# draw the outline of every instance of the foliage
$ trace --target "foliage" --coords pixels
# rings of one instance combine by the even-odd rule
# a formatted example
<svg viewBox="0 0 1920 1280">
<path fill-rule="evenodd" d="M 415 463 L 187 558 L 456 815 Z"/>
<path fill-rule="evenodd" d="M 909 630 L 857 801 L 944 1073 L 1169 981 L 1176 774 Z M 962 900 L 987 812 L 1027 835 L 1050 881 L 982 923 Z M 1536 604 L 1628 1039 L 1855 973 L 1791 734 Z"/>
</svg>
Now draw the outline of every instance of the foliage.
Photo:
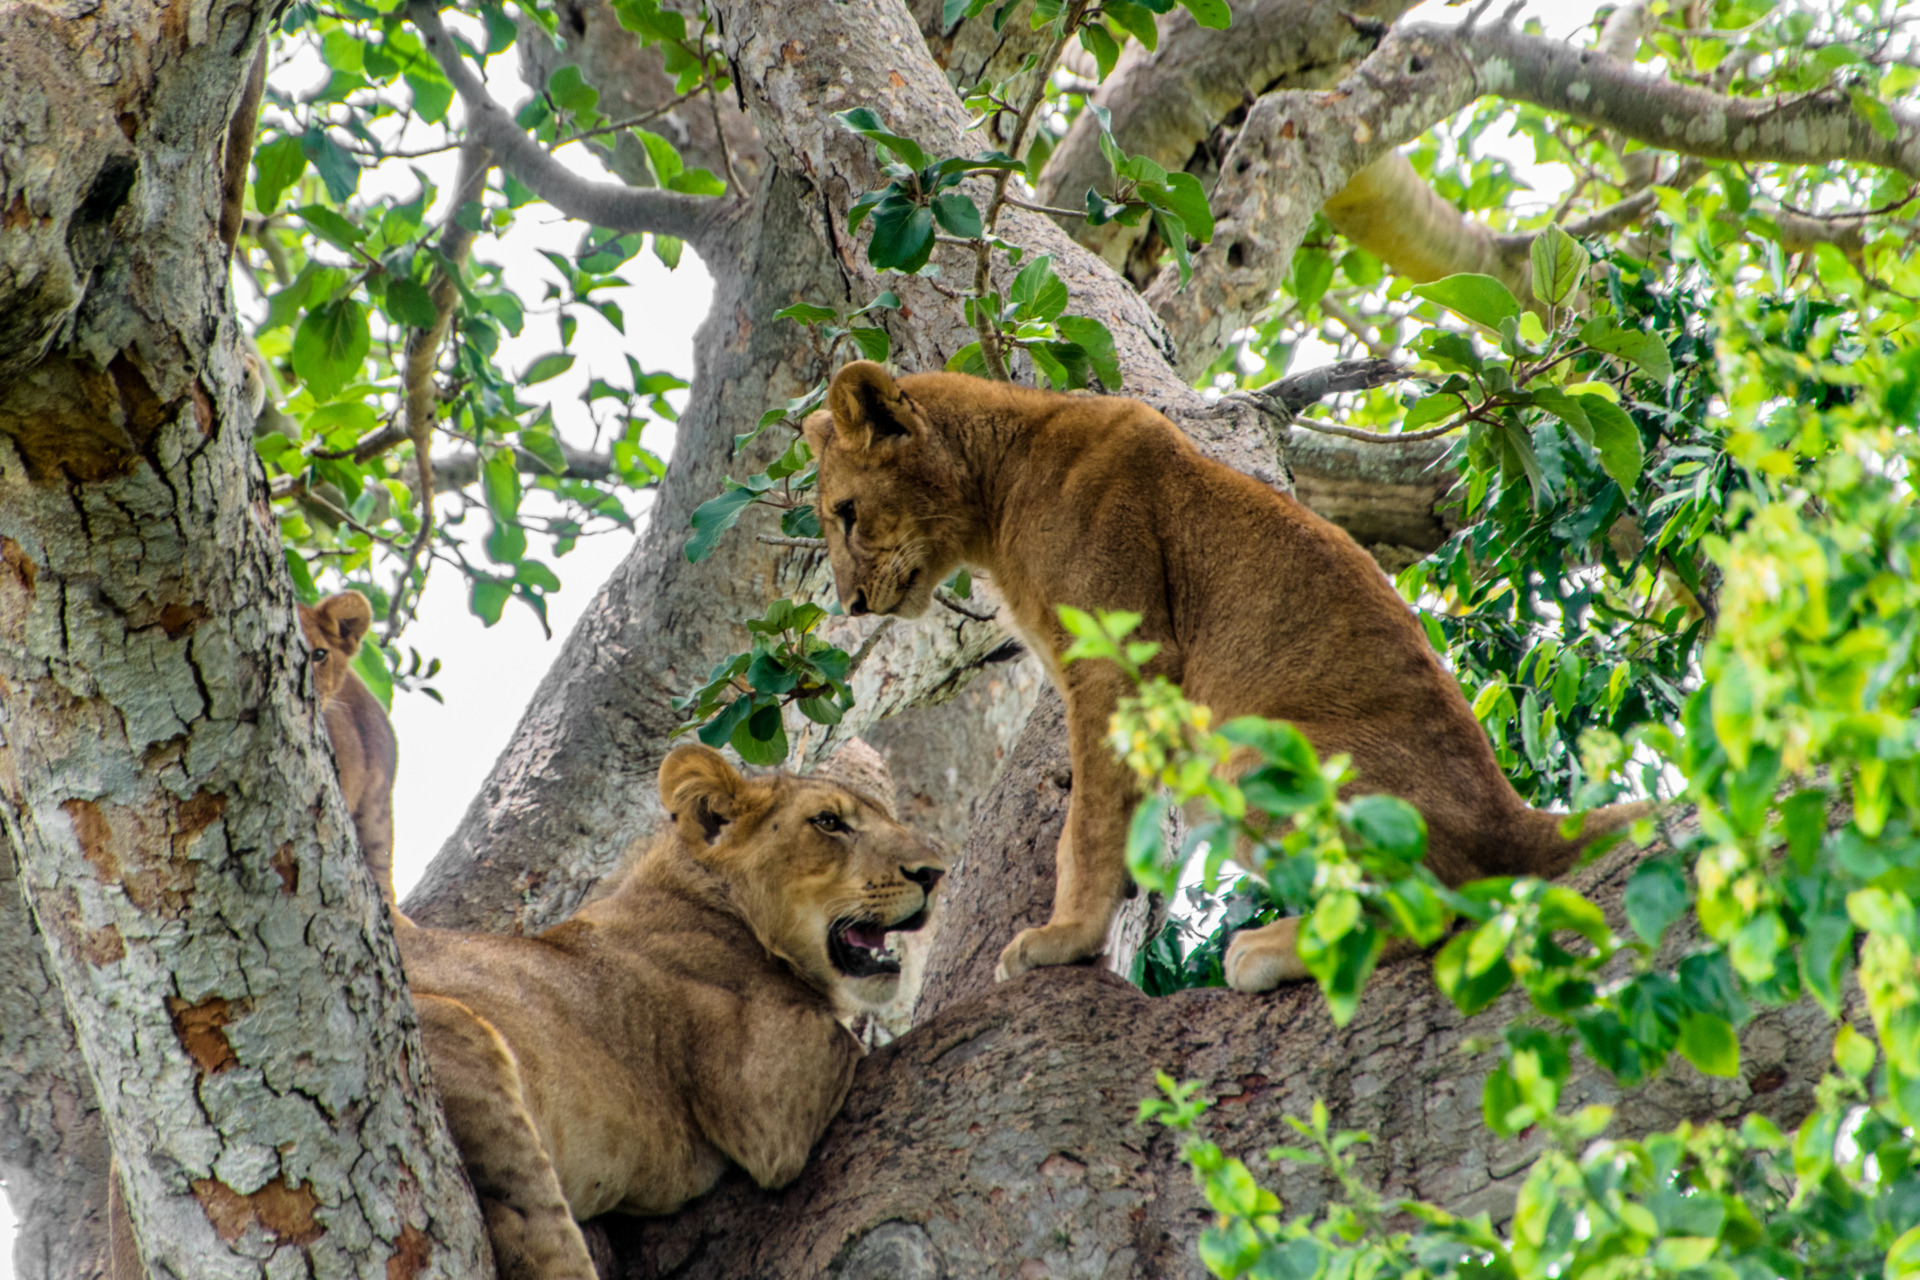
<svg viewBox="0 0 1920 1280">
<path fill-rule="evenodd" d="M 1718 451 L 1739 478 L 1695 546 L 1719 580 L 1717 626 L 1698 652 L 1699 685 L 1673 714 L 1635 735 L 1698 816 L 1698 825 L 1669 831 L 1669 850 L 1637 867 L 1625 893 L 1628 934 L 1616 934 L 1593 905 L 1569 888 L 1532 881 L 1481 881 L 1443 899 L 1466 920 L 1433 962 L 1438 987 L 1469 1014 L 1517 986 L 1529 1003 L 1504 1029 L 1483 1093 L 1484 1122 L 1502 1136 L 1537 1127 L 1557 1144 L 1533 1169 L 1505 1236 L 1418 1205 L 1396 1205 L 1422 1222 L 1415 1232 L 1349 1231 L 1354 1217 L 1282 1224 L 1274 1208 L 1215 1189 L 1252 1179 L 1202 1145 L 1190 1153 L 1222 1221 L 1206 1259 L 1219 1275 L 1284 1274 L 1296 1239 L 1344 1240 L 1350 1266 L 1383 1266 L 1385 1274 L 1571 1275 L 1634 1263 L 1637 1275 L 1908 1275 L 1920 1237 L 1911 1130 L 1920 1113 L 1920 916 L 1914 909 L 1920 854 L 1920 560 L 1920 521 L 1908 479 L 1919 449 L 1920 351 L 1905 298 L 1866 288 L 1832 303 L 1737 287 L 1744 265 L 1697 222 L 1675 229 L 1677 255 L 1695 263 L 1711 306 Z M 1595 1142 L 1606 1116 L 1558 1111 L 1578 1053 L 1625 1086 L 1648 1080 L 1676 1051 L 1703 1073 L 1733 1076 L 1740 1064 L 1737 1028 L 1759 1008 L 1812 997 L 1838 1020 L 1856 955 L 1868 1026 L 1840 1022 L 1820 1106 L 1789 1141 L 1756 1117 L 1737 1130 L 1686 1127 L 1636 1142 Z M 1386 905 L 1405 878 L 1358 864 L 1367 880 L 1353 883 L 1344 857 L 1311 874 L 1273 858 L 1271 837 L 1234 855 L 1267 883 L 1308 884 L 1311 914 L 1302 935 L 1344 957 L 1314 968 L 1337 1019 L 1350 1015 L 1352 994 L 1326 976 L 1364 965 L 1384 930 L 1411 932 Z M 1194 783 L 1221 758 L 1198 709 L 1149 684 L 1115 716 L 1114 735 L 1141 777 L 1231 815 L 1236 801 L 1218 782 Z M 1617 736 L 1588 733 L 1582 803 L 1625 757 Z M 1114 660 L 1128 619 L 1066 619 L 1098 638 L 1088 654 Z M 1136 826 L 1151 885 L 1177 879 Z"/>
<path fill-rule="evenodd" d="M 642 247 L 643 238 L 590 230 L 573 258 L 548 253 L 545 295 L 533 307 L 506 286 L 500 266 L 466 256 L 467 242 L 503 235 L 535 209 L 530 191 L 501 173 L 435 225 L 427 213 L 450 195 L 416 165 L 410 181 L 395 169 L 453 149 L 447 118 L 454 90 L 397 6 L 295 3 L 281 20 L 235 264 L 259 298 L 249 339 L 268 398 L 255 429 L 297 591 L 305 600 L 348 585 L 366 592 L 387 622 L 363 664 L 376 690 L 420 680 L 432 665 L 396 646 L 436 562 L 467 579 L 472 611 L 490 625 L 516 599 L 545 621 L 545 599 L 561 578 L 528 540 L 532 533 L 559 559 L 582 537 L 633 524 L 624 495 L 656 485 L 665 467 L 640 441 L 647 424 L 675 417 L 666 394 L 687 384 L 627 360 L 619 376 L 593 376 L 583 397 L 596 427 L 585 468 L 572 465 L 540 384 L 571 368 L 581 316 L 624 333 L 625 317 L 605 292 L 626 282 L 617 270 Z M 618 133 L 642 142 L 661 186 L 716 195 L 724 185 L 703 170 L 687 170 L 668 141 L 634 124 L 605 120 L 595 90 L 568 68 L 521 108 L 519 121 L 544 145 Z M 702 51 L 705 35 L 648 0 L 622 0 L 620 19 L 658 50 L 689 92 L 725 91 L 724 63 Z M 522 31 L 499 5 L 479 5 L 470 52 L 484 63 L 524 39 L 548 39 L 535 24 Z M 561 346 L 522 369 L 504 367 L 499 350 L 503 335 L 520 335 L 531 314 L 557 318 Z M 425 343 L 433 420 L 415 431 L 406 416 L 408 345 Z M 437 449 L 441 519 L 423 532 L 416 434 Z M 295 95 L 283 86 L 309 68 L 326 73 L 313 91 Z M 679 246 L 651 236 L 656 254 L 676 262 Z M 485 517 L 484 536 L 467 536 L 474 515 Z M 527 15 L 551 28 L 551 16 L 529 8 Z"/>
</svg>

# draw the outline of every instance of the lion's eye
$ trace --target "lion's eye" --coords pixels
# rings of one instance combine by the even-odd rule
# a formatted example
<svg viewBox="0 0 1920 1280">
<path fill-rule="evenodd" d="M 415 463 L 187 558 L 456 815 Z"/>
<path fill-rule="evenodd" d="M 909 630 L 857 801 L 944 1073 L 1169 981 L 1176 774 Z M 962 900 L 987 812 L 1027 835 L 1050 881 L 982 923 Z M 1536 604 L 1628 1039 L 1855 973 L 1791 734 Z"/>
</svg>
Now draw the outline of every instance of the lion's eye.
<svg viewBox="0 0 1920 1280">
<path fill-rule="evenodd" d="M 836 834 L 851 830 L 836 811 L 822 811 L 814 816 L 811 821 L 820 831 L 830 834 Z"/>
<path fill-rule="evenodd" d="M 330 651 L 325 649 L 316 649 L 312 651 L 315 662 L 323 662 L 327 661 Z"/>
<path fill-rule="evenodd" d="M 844 532 L 851 534 L 855 522 L 855 504 L 853 500 L 849 499 L 841 502 L 835 506 L 834 513 L 842 522 Z"/>
</svg>

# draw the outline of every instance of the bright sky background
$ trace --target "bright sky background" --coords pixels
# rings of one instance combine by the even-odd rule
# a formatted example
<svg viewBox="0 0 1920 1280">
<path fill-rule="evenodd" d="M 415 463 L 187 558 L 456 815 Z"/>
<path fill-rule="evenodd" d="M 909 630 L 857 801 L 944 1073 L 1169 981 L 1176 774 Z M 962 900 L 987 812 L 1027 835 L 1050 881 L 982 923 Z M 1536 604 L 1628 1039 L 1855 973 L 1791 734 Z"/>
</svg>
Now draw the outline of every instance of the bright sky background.
<svg viewBox="0 0 1920 1280">
<path fill-rule="evenodd" d="M 395 796 L 394 881 L 403 898 L 455 827 L 506 744 L 560 644 L 634 541 L 623 532 L 582 540 L 573 553 L 552 564 L 564 587 L 547 598 L 554 640 L 548 641 L 529 609 L 510 601 L 499 623 L 489 630 L 467 610 L 465 583 L 442 565 L 431 578 L 417 619 L 402 637 L 402 643 L 443 661 L 434 685 L 445 700 L 444 706 L 420 693 L 396 693 L 391 715 L 401 749 Z M 584 313 L 572 348 L 581 357 L 569 372 L 539 387 L 551 399 L 560 431 L 577 444 L 588 444 L 593 429 L 579 398 L 594 373 L 626 386 L 624 354 L 631 353 L 645 370 L 692 378 L 694 331 L 707 313 L 712 281 L 690 249 L 671 274 L 646 252 L 621 268 L 631 287 L 595 294 L 618 303 L 626 318 L 624 337 L 597 316 Z M 555 214 L 523 214 L 506 236 L 479 241 L 475 257 L 506 265 L 508 284 L 527 308 L 527 325 L 518 339 L 502 335 L 502 366 L 519 370 L 559 347 L 556 314 L 538 310 L 547 263 L 537 255 L 540 248 L 571 255 L 579 244 L 580 227 Z M 1597 5 L 1591 0 L 1531 0 L 1524 13 L 1541 19 L 1548 35 L 1564 38 L 1586 25 Z M 1547 193 L 1563 189 L 1561 170 L 1534 171 L 1530 146 L 1523 143 L 1507 154 L 1519 174 Z M 516 105 L 527 94 L 510 57 L 492 63 L 490 81 L 495 97 Z M 363 193 L 417 190 L 405 165 L 389 164 L 388 171 L 362 180 Z M 1466 11 L 1431 0 L 1409 13 L 1407 21 L 1457 22 Z M 444 190 L 452 181 L 455 156 L 451 153 L 414 161 Z M 559 154 L 584 174 L 608 175 L 576 145 Z M 671 429 L 651 428 L 645 443 L 664 458 L 670 452 Z M 11 1241 L 15 1225 L 4 1195 L 0 1193 L 0 1241 Z M 0 1249 L 0 1280 L 13 1280 L 12 1248 Z M 251 292 L 240 286 L 236 294 L 246 307 Z M 1498 151 L 1498 140 L 1486 138 L 1481 145 Z M 547 559 L 536 535 L 533 553 Z"/>
</svg>

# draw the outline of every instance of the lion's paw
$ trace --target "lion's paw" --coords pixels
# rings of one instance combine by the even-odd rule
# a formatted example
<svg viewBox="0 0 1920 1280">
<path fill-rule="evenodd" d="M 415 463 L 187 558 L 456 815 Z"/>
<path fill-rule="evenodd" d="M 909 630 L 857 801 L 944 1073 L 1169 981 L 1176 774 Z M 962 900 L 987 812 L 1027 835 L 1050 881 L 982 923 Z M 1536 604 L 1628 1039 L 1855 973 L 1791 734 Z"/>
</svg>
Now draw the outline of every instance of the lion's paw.
<svg viewBox="0 0 1920 1280">
<path fill-rule="evenodd" d="M 1036 968 L 1081 963 L 1095 958 L 1104 950 L 1105 932 L 1076 922 L 1054 923 L 1021 931 L 1004 949 L 996 967 L 996 980 L 1003 982 Z"/>
<path fill-rule="evenodd" d="M 1261 928 L 1241 932 L 1234 937 L 1228 948 L 1223 966 L 1226 982 L 1232 989 L 1244 992 L 1259 992 L 1272 989 L 1283 983 L 1307 979 L 1310 975 L 1298 956 L 1296 946 L 1298 918 L 1287 918 Z"/>
</svg>

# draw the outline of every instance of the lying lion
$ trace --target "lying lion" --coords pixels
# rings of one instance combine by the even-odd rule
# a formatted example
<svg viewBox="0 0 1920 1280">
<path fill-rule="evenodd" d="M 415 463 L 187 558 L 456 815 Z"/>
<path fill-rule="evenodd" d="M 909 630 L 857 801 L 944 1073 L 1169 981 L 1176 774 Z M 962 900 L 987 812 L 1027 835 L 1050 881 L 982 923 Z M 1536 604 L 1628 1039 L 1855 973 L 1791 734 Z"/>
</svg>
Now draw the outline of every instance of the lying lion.
<svg viewBox="0 0 1920 1280">
<path fill-rule="evenodd" d="M 1020 932 L 1000 956 L 1000 977 L 1097 956 L 1128 881 L 1123 849 L 1138 787 L 1105 741 L 1112 712 L 1129 684 L 1111 662 L 1059 663 L 1068 642 L 1056 606 L 1135 611 L 1144 618 L 1136 637 L 1162 646 L 1147 672 L 1168 677 L 1223 719 L 1250 714 L 1292 721 L 1323 755 L 1348 753 L 1359 774 L 1354 790 L 1400 795 L 1421 810 L 1429 829 L 1427 864 L 1447 886 L 1490 875 L 1555 875 L 1575 862 L 1584 840 L 1636 818 L 1643 806 L 1619 806 L 1590 815 L 1582 841 L 1562 838 L 1557 816 L 1528 808 L 1501 772 L 1485 735 L 1409 609 L 1367 554 L 1344 533 L 1290 497 L 1203 456 L 1171 422 L 1138 400 L 1060 395 L 943 372 L 893 379 L 877 364 L 858 361 L 838 371 L 823 408 L 803 424 L 819 465 L 816 503 L 840 599 L 850 612 L 920 616 L 939 582 L 964 563 L 990 573 L 1014 627 L 1046 663 L 1066 702 L 1073 780 L 1067 825 L 1058 844 L 1056 901 L 1048 924 Z M 1250 992 L 1308 976 L 1294 949 L 1296 919 L 1238 934 L 1224 961 L 1229 985 Z"/>
<path fill-rule="evenodd" d="M 673 824 L 571 919 L 533 938 L 402 928 L 399 941 L 436 1089 L 485 1218 L 501 1280 L 596 1280 L 577 1221 L 608 1211 L 664 1215 L 711 1188 L 731 1161 L 767 1188 L 791 1182 L 843 1100 L 862 1050 L 840 1017 L 891 1000 L 900 975 L 886 936 L 923 926 L 943 862 L 869 796 L 824 778 L 770 774 L 746 779 L 706 746 L 689 745 L 666 757 L 658 786 Z M 116 1277 L 142 1276 L 123 1206 L 113 1207 Z"/>
<path fill-rule="evenodd" d="M 886 952 L 887 933 L 920 929 L 944 865 L 929 847 L 863 794 L 822 778 L 773 774 L 745 779 L 709 748 L 690 744 L 666 757 L 658 786 L 673 825 L 604 894 L 537 938 L 408 928 L 398 935 L 435 1084 L 482 1208 L 502 1279 L 595 1280 L 576 1220 L 610 1211 L 663 1215 L 712 1187 L 730 1160 L 767 1188 L 791 1182 L 843 1100 L 862 1049 L 839 1018 L 892 998 L 900 967 Z"/>
</svg>

